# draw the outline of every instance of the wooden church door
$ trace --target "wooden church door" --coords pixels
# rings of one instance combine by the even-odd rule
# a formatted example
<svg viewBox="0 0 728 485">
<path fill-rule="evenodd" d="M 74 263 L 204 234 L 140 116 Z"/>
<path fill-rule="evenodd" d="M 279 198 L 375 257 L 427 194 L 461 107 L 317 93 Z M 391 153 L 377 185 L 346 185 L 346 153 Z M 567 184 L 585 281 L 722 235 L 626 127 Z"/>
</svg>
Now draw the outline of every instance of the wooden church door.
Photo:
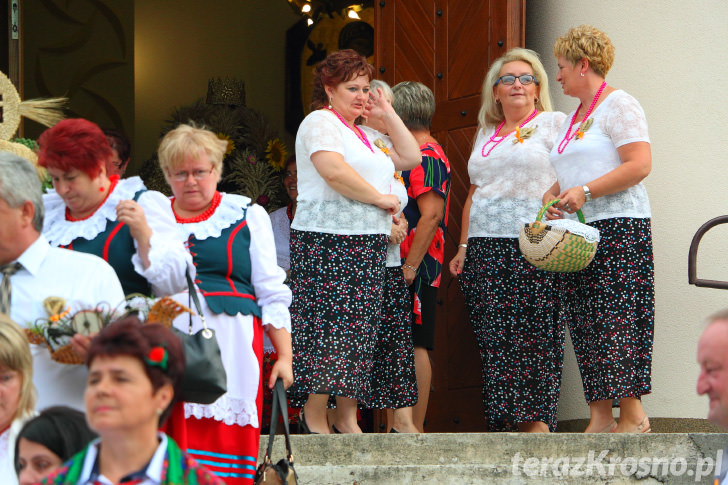
<svg viewBox="0 0 728 485">
<path fill-rule="evenodd" d="M 392 85 L 402 81 L 419 81 L 432 89 L 436 99 L 436 111 L 432 128 L 433 135 L 442 145 L 450 161 L 452 178 L 450 206 L 445 251 L 445 266 L 438 295 L 435 348 L 430 354 L 433 367 L 433 382 L 425 429 L 429 432 L 486 431 L 482 408 L 480 359 L 473 331 L 469 321 L 457 280 L 451 277 L 446 267 L 455 253 L 459 242 L 462 208 L 468 193 L 469 183 L 467 164 L 476 130 L 482 82 L 491 63 L 511 48 L 525 45 L 525 0 L 375 0 L 375 60 L 376 76 Z"/>
</svg>

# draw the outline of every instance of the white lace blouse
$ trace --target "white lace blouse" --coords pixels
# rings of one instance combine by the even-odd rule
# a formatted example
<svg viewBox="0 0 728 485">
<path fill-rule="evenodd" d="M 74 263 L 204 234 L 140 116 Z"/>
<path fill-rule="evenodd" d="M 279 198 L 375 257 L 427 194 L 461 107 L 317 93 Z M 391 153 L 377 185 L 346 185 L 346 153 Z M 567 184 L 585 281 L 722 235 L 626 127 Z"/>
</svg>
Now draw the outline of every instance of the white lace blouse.
<svg viewBox="0 0 728 485">
<path fill-rule="evenodd" d="M 310 113 L 300 125 L 296 139 L 296 155 L 298 171 L 298 193 L 296 213 L 291 225 L 292 229 L 333 234 L 389 234 L 391 229 L 391 217 L 388 212 L 373 205 L 363 203 L 344 197 L 328 185 L 315 168 L 310 156 L 319 151 L 329 151 L 341 154 L 346 162 L 367 182 L 382 194 L 388 193 L 394 172 L 394 165 L 390 158 L 374 145 L 374 140 L 368 139 L 374 153 L 362 142 L 352 130 L 329 111 L 322 109 Z"/>
<path fill-rule="evenodd" d="M 569 116 L 563 125 L 550 155 L 562 191 L 578 186 L 582 186 L 618 167 L 621 163 L 617 148 L 630 143 L 639 142 L 650 142 L 645 114 L 642 108 L 635 98 L 621 90 L 615 90 L 592 113 L 593 122 L 582 138 L 573 138 L 560 155 L 557 147 L 565 135 L 573 112 Z M 651 217 L 651 210 L 646 190 L 643 184 L 639 183 L 621 192 L 597 198 L 584 204 L 582 211 L 587 222 L 617 217 L 646 218 Z M 571 132 L 578 127 L 578 119 Z"/>
<path fill-rule="evenodd" d="M 542 195 L 556 182 L 556 175 L 549 161 L 549 154 L 565 117 L 562 112 L 542 112 L 523 127 L 535 129 L 531 135 L 523 139 L 523 143 L 518 142 L 514 133 L 510 134 L 488 153 L 494 143 L 490 143 L 483 149 L 485 144 L 493 134 L 496 127 L 490 127 L 484 132 L 480 131 L 474 144 L 473 151 L 468 162 L 468 170 L 471 184 L 477 186 L 473 194 L 469 218 L 468 237 L 518 237 L 520 227 L 535 220 L 542 203 Z"/>
<path fill-rule="evenodd" d="M 290 228 L 291 222 L 287 214 L 288 207 L 284 206 L 269 214 L 275 241 L 277 265 L 286 271 L 290 271 Z"/>
<path fill-rule="evenodd" d="M 154 191 L 145 191 L 137 201 L 143 210 L 148 224 L 153 232 L 150 241 L 151 248 L 148 254 L 150 265 L 145 269 L 137 251 L 132 257 L 134 270 L 149 282 L 155 295 L 161 296 L 174 294 L 187 287 L 185 271 L 189 270 L 192 278 L 196 274 L 191 256 L 185 247 L 185 241 L 180 238 L 169 199 L 161 193 Z M 106 230 L 107 221 L 116 221 L 116 207 L 120 201 L 133 199 L 137 192 L 146 189 L 140 177 L 130 177 L 119 181 L 104 203 L 87 219 L 80 221 L 68 221 L 65 216 L 66 206 L 63 200 L 52 188 L 43 196 L 45 211 L 43 233 L 52 247 L 65 246 L 80 237 L 91 241 Z M 134 241 L 135 249 L 138 244 Z"/>
<path fill-rule="evenodd" d="M 393 179 L 390 183 L 390 188 L 389 193 L 397 196 L 400 203 L 400 211 L 397 216 L 401 216 L 403 211 L 407 204 L 409 199 L 405 185 L 397 179 Z M 400 267 L 402 263 L 400 252 L 400 244 L 394 244 L 388 243 L 387 248 L 386 267 Z M 390 137 L 370 127 L 362 125 L 360 128 L 367 136 L 372 141 L 379 139 L 385 144 L 387 148 L 392 149 L 393 143 Z M 375 147 L 375 150 L 380 149 Z M 390 232 L 391 234 L 391 225 Z"/>
<path fill-rule="evenodd" d="M 397 196 L 400 202 L 400 207 L 401 209 L 398 215 L 401 219 L 405 219 L 402 213 L 408 202 L 407 190 L 404 184 L 395 179 L 391 186 L 391 193 Z M 400 267 L 402 264 L 400 248 L 400 244 L 394 244 L 388 243 L 387 248 L 386 267 Z M 391 232 L 391 226 L 390 228 L 390 234 Z"/>
</svg>

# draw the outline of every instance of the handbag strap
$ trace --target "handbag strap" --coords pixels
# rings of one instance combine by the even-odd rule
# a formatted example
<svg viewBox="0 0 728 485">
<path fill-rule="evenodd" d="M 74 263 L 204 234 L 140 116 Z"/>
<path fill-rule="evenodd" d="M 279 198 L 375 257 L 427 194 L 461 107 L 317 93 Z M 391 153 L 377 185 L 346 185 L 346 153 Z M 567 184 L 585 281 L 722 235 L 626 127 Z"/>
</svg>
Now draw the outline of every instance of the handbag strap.
<svg viewBox="0 0 728 485">
<path fill-rule="evenodd" d="M 191 298 L 194 302 L 195 308 L 201 320 L 203 328 L 202 335 L 207 339 L 211 338 L 213 334 L 207 326 L 205 318 L 203 313 L 201 307 L 195 286 L 192 280 L 188 270 L 186 270 L 186 277 L 188 285 L 188 293 Z M 189 334 L 191 335 L 193 334 L 192 329 L 192 316 L 190 313 Z"/>
<path fill-rule="evenodd" d="M 293 455 L 290 440 L 290 435 L 288 413 L 288 409 L 286 399 L 286 393 L 282 379 L 277 378 L 273 392 L 271 412 L 271 420 L 268 446 L 266 451 L 265 460 L 270 460 L 278 421 L 279 414 L 281 415 L 284 428 L 286 452 L 289 463 L 293 464 Z"/>
<path fill-rule="evenodd" d="M 552 206 L 558 203 L 561 199 L 554 199 L 542 207 L 537 216 L 537 221 L 541 221 L 547 210 Z M 576 211 L 576 213 L 580 223 L 585 223 L 585 219 L 581 210 L 580 209 Z"/>
</svg>

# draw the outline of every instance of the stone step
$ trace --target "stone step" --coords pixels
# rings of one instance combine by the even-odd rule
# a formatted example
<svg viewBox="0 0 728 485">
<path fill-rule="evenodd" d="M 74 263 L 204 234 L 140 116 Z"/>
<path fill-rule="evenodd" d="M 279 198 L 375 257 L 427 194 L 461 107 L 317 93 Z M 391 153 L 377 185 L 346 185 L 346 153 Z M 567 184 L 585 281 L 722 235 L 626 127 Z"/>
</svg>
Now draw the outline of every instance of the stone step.
<svg viewBox="0 0 728 485">
<path fill-rule="evenodd" d="M 711 483 L 717 459 L 722 460 L 722 450 L 728 443 L 728 433 L 655 433 L 639 435 L 557 433 L 553 434 L 477 433 L 446 434 L 421 434 L 299 435 L 291 436 L 295 467 L 301 484 L 393 485 L 398 484 L 502 484 L 543 483 L 577 484 L 592 483 L 630 483 L 638 480 L 642 483 Z M 282 458 L 284 453 L 283 438 L 277 435 L 274 446 L 273 461 Z M 263 459 L 268 437 L 262 436 L 259 462 Z"/>
</svg>

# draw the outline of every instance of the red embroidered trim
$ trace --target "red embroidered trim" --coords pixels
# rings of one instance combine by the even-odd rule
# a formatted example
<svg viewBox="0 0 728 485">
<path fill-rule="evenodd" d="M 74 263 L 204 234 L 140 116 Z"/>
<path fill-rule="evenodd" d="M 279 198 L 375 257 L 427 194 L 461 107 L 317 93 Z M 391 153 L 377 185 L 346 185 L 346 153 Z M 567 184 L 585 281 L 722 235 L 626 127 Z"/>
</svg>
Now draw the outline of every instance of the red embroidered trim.
<svg viewBox="0 0 728 485">
<path fill-rule="evenodd" d="M 228 267 L 225 278 L 228 282 L 233 292 L 237 292 L 236 288 L 231 276 L 233 269 L 233 253 L 232 251 L 234 240 L 239 231 L 247 225 L 247 221 L 242 221 L 231 233 L 228 239 L 227 246 L 227 255 Z"/>
<path fill-rule="evenodd" d="M 292 222 L 294 217 L 292 212 L 293 202 L 292 202 L 287 205 L 286 213 L 290 221 Z"/>
<path fill-rule="evenodd" d="M 102 253 L 102 258 L 107 262 L 109 262 L 108 255 L 109 257 L 109 251 L 110 245 L 113 239 L 122 228 L 123 228 L 124 224 L 122 223 L 116 226 L 111 232 L 105 242 Z"/>
<path fill-rule="evenodd" d="M 221 194 L 216 191 L 213 197 L 211 205 L 205 211 L 198 215 L 190 218 L 183 218 L 178 215 L 174 209 L 174 205 L 175 197 L 171 197 L 171 204 L 172 210 L 175 216 L 176 222 L 184 224 L 189 223 L 193 223 L 205 221 L 211 217 L 219 206 L 221 202 Z"/>
<path fill-rule="evenodd" d="M 222 291 L 212 292 L 208 292 L 202 291 L 203 296 L 229 296 L 254 300 L 256 300 L 256 296 L 252 295 L 235 291 L 228 292 Z"/>
<path fill-rule="evenodd" d="M 70 211 L 68 207 L 66 207 L 65 212 L 65 216 L 66 220 L 72 222 L 76 222 L 86 220 L 93 216 L 98 209 L 103 206 L 116 186 L 120 178 L 118 174 L 109 177 L 110 185 L 108 191 L 106 195 L 100 204 L 96 207 L 92 213 L 85 217 L 81 218 L 75 218 L 71 216 Z"/>
</svg>

